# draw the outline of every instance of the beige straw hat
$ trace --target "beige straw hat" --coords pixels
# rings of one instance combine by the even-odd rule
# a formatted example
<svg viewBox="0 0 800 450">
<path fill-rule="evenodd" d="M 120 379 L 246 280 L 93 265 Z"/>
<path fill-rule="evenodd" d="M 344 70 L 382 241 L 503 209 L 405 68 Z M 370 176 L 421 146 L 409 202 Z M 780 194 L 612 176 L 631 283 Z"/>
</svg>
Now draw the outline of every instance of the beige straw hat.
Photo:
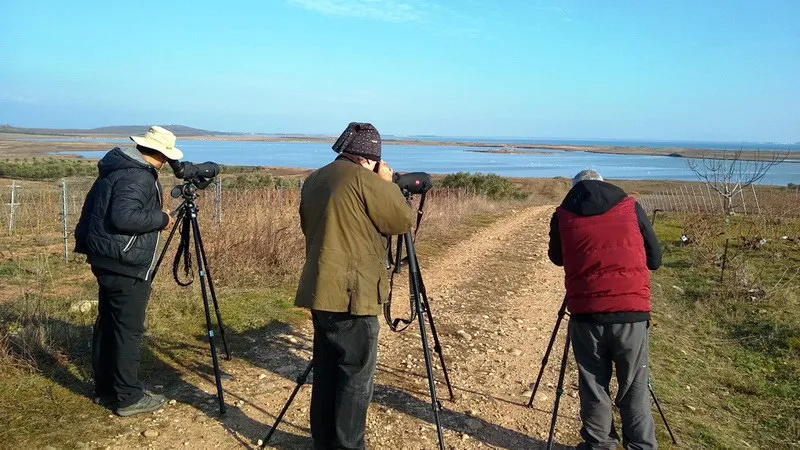
<svg viewBox="0 0 800 450">
<path fill-rule="evenodd" d="M 159 126 L 152 126 L 143 137 L 133 136 L 129 137 L 138 145 L 160 152 L 168 158 L 172 160 L 180 160 L 183 156 L 182 151 L 175 147 L 176 138 L 173 133 Z"/>
</svg>

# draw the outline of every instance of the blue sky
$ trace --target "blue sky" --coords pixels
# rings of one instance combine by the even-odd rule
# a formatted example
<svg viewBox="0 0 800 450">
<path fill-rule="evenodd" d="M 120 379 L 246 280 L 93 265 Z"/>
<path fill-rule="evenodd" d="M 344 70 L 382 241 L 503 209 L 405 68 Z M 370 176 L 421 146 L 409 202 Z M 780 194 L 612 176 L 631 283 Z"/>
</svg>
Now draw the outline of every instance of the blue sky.
<svg viewBox="0 0 800 450">
<path fill-rule="evenodd" d="M 179 123 L 202 128 L 230 131 L 338 134 L 348 121 L 371 121 L 385 134 L 416 134 L 530 137 L 800 142 L 800 0 L 328 0 L 73 2 L 50 0 L 0 0 L 0 122 L 18 126 L 89 127 L 122 124 Z"/>
</svg>

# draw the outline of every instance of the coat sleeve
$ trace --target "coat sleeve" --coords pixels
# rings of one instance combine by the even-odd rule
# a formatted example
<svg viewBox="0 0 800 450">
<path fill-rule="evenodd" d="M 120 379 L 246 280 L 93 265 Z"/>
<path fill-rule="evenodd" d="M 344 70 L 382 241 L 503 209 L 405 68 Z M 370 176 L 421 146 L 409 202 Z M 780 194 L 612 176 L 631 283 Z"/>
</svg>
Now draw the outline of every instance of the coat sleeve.
<svg viewBox="0 0 800 450">
<path fill-rule="evenodd" d="M 561 240 L 560 232 L 559 230 L 557 213 L 554 212 L 550 220 L 549 240 L 548 257 L 556 266 L 563 266 L 563 258 Z"/>
<path fill-rule="evenodd" d="M 643 237 L 644 246 L 646 255 L 646 261 L 648 269 L 655 270 L 661 266 L 662 260 L 662 254 L 658 240 L 647 215 L 643 207 L 637 202 L 635 208 L 640 231 Z"/>
<path fill-rule="evenodd" d="M 304 215 L 304 187 L 301 187 L 300 200 L 298 210 L 300 220 L 300 224 L 301 230 L 304 236 L 306 235 L 306 231 Z"/>
<path fill-rule="evenodd" d="M 374 225 L 383 235 L 400 235 L 412 229 L 414 213 L 407 203 L 399 188 L 396 184 L 382 180 L 374 174 L 368 173 L 362 179 L 362 190 L 367 214 Z"/>
<path fill-rule="evenodd" d="M 153 192 L 155 186 L 155 182 L 144 177 L 129 177 L 118 181 L 113 185 L 108 215 L 112 225 L 118 230 L 127 234 L 137 234 L 146 233 L 163 229 L 168 225 L 169 219 L 166 213 L 159 209 L 145 209 L 145 205 L 149 197 L 157 194 Z"/>
<path fill-rule="evenodd" d="M 98 181 L 96 180 L 90 189 L 85 199 L 82 207 L 81 214 L 74 231 L 75 243 L 74 251 L 77 253 L 86 254 L 88 250 L 86 240 L 92 213 L 96 202 L 95 198 L 97 194 L 97 189 Z"/>
</svg>

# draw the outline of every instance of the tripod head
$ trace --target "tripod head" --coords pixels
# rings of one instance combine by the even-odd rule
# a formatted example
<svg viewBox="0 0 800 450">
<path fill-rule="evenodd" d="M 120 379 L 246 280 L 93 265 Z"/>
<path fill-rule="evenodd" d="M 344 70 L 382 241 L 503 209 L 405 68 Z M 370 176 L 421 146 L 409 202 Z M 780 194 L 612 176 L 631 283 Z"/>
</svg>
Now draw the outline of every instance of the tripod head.
<svg viewBox="0 0 800 450">
<path fill-rule="evenodd" d="M 180 239 L 173 263 L 173 277 L 177 284 L 184 287 L 191 285 L 195 274 L 192 269 L 192 259 L 190 249 L 189 235 L 192 228 L 192 221 L 196 219 L 199 208 L 195 202 L 198 197 L 198 190 L 203 189 L 209 185 L 215 178 L 207 179 L 200 177 L 184 178 L 182 184 L 177 185 L 170 190 L 171 197 L 183 200 L 181 204 L 171 212 L 176 221 L 167 239 L 166 244 L 155 266 L 153 273 L 155 275 L 176 232 L 180 228 Z M 182 281 L 179 275 L 180 260 L 183 259 L 184 273 L 188 281 Z M 198 265 L 205 261 L 198 260 Z M 196 235 L 200 234 L 198 230 Z"/>
<path fill-rule="evenodd" d="M 214 181 L 213 177 L 212 179 L 185 179 L 182 184 L 177 185 L 173 187 L 170 193 L 171 197 L 178 199 L 182 197 L 184 201 L 194 201 L 197 197 L 197 191 L 204 189 Z"/>
</svg>

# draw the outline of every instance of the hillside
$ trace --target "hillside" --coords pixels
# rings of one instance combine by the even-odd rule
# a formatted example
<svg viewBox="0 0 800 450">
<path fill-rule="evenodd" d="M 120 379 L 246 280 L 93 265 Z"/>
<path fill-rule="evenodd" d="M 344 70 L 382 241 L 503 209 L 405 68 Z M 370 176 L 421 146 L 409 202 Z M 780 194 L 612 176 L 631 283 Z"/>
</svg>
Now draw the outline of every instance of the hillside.
<svg viewBox="0 0 800 450">
<path fill-rule="evenodd" d="M 111 135 L 118 136 L 140 135 L 145 133 L 149 127 L 148 125 L 128 125 L 110 126 L 88 129 L 61 129 L 39 128 L 28 128 L 16 127 L 9 125 L 0 125 L 0 133 L 30 134 L 41 135 L 66 136 L 84 136 L 99 135 L 106 136 Z M 224 135 L 236 135 L 237 133 L 214 131 L 199 129 L 183 125 L 160 125 L 172 131 L 177 136 L 201 136 Z"/>
</svg>

